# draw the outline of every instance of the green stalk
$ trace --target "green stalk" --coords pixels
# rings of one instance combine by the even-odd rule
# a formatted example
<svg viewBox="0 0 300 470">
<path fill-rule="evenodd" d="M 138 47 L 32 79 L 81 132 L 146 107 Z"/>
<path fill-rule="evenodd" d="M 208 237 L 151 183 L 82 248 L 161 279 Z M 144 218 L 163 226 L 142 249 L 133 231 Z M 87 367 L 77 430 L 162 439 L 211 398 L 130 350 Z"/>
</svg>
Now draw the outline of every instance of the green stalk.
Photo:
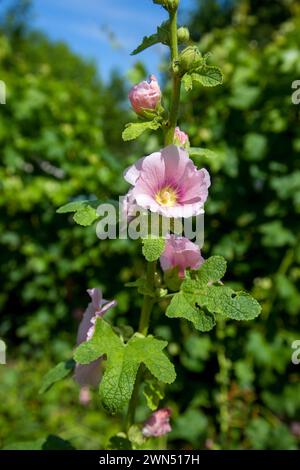
<svg viewBox="0 0 300 470">
<path fill-rule="evenodd" d="M 139 328 L 138 331 L 145 336 L 147 335 L 149 326 L 152 309 L 155 302 L 155 298 L 145 295 L 144 298 L 141 313 L 139 324 Z M 147 282 L 149 287 L 154 288 L 155 282 L 156 262 L 148 262 L 147 265 Z"/>
<path fill-rule="evenodd" d="M 135 418 L 135 411 L 137 406 L 139 394 L 139 389 L 142 379 L 144 371 L 144 367 L 140 365 L 137 375 L 132 395 L 129 403 L 128 408 L 126 419 L 126 432 L 134 422 Z M 138 332 L 146 336 L 148 332 L 150 321 L 151 313 L 155 300 L 152 296 L 145 295 L 143 301 L 139 325 Z M 150 287 L 154 287 L 155 279 L 156 266 L 156 262 L 147 263 L 147 282 Z"/>
<path fill-rule="evenodd" d="M 174 139 L 174 134 L 177 123 L 180 99 L 181 77 L 179 74 L 177 65 L 178 57 L 178 50 L 177 27 L 177 11 L 170 12 L 170 42 L 171 60 L 172 82 L 172 94 L 171 103 L 168 126 L 165 138 L 165 144 L 168 145 L 173 143 Z"/>
</svg>

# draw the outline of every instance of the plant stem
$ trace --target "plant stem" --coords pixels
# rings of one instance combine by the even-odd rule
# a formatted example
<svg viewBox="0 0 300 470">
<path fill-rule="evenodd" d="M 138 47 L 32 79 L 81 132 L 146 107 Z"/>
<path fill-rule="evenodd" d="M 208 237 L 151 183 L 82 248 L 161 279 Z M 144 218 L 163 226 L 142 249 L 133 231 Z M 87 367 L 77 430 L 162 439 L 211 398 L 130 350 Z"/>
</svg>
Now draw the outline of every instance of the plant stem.
<svg viewBox="0 0 300 470">
<path fill-rule="evenodd" d="M 138 332 L 145 336 L 147 335 L 153 304 L 154 306 L 155 298 L 145 295 L 144 298 L 141 313 Z M 156 262 L 148 262 L 147 265 L 147 281 L 150 288 L 154 287 L 155 277 L 156 266 Z"/>
<path fill-rule="evenodd" d="M 178 114 L 180 99 L 181 78 L 178 72 L 177 62 L 178 60 L 178 50 L 177 27 L 177 11 L 170 12 L 170 41 L 171 59 L 172 81 L 172 94 L 170 112 L 169 117 L 168 128 L 166 133 L 165 142 L 166 145 L 172 144 L 174 140 L 174 134 L 177 123 Z"/>
<path fill-rule="evenodd" d="M 134 422 L 135 418 L 135 412 L 137 405 L 139 393 L 139 389 L 142 379 L 144 371 L 144 367 L 140 366 L 138 370 L 134 387 L 131 398 L 129 403 L 128 408 L 126 419 L 126 432 Z M 139 325 L 138 332 L 145 336 L 147 335 L 149 327 L 151 314 L 153 306 L 155 302 L 155 298 L 145 295 L 143 301 Z M 156 261 L 147 263 L 147 281 L 149 286 L 153 288 L 155 281 Z"/>
</svg>

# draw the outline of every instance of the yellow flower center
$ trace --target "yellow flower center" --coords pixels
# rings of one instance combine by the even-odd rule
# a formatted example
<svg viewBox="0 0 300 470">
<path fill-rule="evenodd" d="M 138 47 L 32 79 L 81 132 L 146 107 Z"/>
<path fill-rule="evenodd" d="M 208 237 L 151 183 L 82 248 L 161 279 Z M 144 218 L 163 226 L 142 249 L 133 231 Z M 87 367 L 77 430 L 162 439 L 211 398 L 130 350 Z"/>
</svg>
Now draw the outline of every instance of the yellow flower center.
<svg viewBox="0 0 300 470">
<path fill-rule="evenodd" d="M 156 193 L 155 198 L 159 205 L 166 206 L 170 207 L 174 206 L 177 201 L 177 195 L 175 190 L 169 186 L 163 188 Z"/>
</svg>

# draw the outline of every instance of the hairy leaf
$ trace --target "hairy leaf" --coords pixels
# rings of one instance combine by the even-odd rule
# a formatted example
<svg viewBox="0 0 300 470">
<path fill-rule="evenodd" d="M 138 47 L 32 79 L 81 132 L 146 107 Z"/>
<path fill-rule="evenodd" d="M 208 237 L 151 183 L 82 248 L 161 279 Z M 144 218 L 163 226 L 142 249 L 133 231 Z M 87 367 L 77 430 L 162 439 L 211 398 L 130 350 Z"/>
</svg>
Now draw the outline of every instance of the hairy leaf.
<svg viewBox="0 0 300 470">
<path fill-rule="evenodd" d="M 190 157 L 195 158 L 199 157 L 204 158 L 212 159 L 213 158 L 217 158 L 217 154 L 213 151 L 205 148 L 197 147 L 190 147 L 189 152 Z"/>
<path fill-rule="evenodd" d="M 157 130 L 162 125 L 156 120 L 155 120 L 150 121 L 133 123 L 129 123 L 126 125 L 124 130 L 122 134 L 122 137 L 124 141 L 128 141 L 133 140 L 139 137 L 146 129 Z"/>
<path fill-rule="evenodd" d="M 99 389 L 101 399 L 104 406 L 109 412 L 114 413 L 121 410 L 130 399 L 139 366 L 143 363 L 156 378 L 165 383 L 172 383 L 175 379 L 175 372 L 174 367 L 166 356 L 162 351 L 166 346 L 168 342 L 158 340 L 151 336 L 135 335 L 125 344 L 119 336 L 115 333 L 110 325 L 102 319 L 98 319 L 96 323 L 95 332 L 91 340 L 81 344 L 77 349 L 74 356 L 75 360 L 82 364 L 86 364 L 105 354 L 107 358 L 105 371 Z"/>
<path fill-rule="evenodd" d="M 157 32 L 149 36 L 145 36 L 142 41 L 140 45 L 131 53 L 131 55 L 135 55 L 152 46 L 156 44 L 161 43 L 167 45 L 169 42 L 169 21 L 164 21 L 161 25 L 157 27 Z"/>
<path fill-rule="evenodd" d="M 74 212 L 73 220 L 80 225 L 86 226 L 90 225 L 99 217 L 97 213 L 96 208 L 103 202 L 98 200 L 94 201 L 89 201 L 86 200 L 82 201 L 77 201 L 71 202 L 59 208 L 56 212 L 61 214 L 66 213 Z"/>
<path fill-rule="evenodd" d="M 131 55 L 135 55 L 152 46 L 156 44 L 160 43 L 159 35 L 156 33 L 153 34 L 149 36 L 144 36 L 144 37 L 140 45 L 135 49 L 131 52 Z"/>
<path fill-rule="evenodd" d="M 215 319 L 213 314 L 207 313 L 200 308 L 197 304 L 197 297 L 192 294 L 188 294 L 181 292 L 176 294 L 172 299 L 170 304 L 167 309 L 166 314 L 169 318 L 184 318 L 192 322 L 194 326 L 197 330 L 205 332 L 211 330 L 215 325 Z"/>
<path fill-rule="evenodd" d="M 162 384 L 155 379 L 156 378 L 152 378 L 148 380 L 147 379 L 143 393 L 147 402 L 147 406 L 148 406 L 150 410 L 154 411 L 158 408 L 159 404 L 159 402 L 165 397 L 164 392 Z"/>
<path fill-rule="evenodd" d="M 220 281 L 226 271 L 226 262 L 224 258 L 220 256 L 212 256 L 199 269 L 197 272 L 192 272 L 182 283 L 180 292 L 175 295 L 167 309 L 166 314 L 169 317 L 181 317 L 185 318 L 193 323 L 196 329 L 203 331 L 209 331 L 215 324 L 215 318 L 216 314 L 237 320 L 250 320 L 259 315 L 261 308 L 258 302 L 248 294 L 244 292 L 235 292 L 230 288 L 223 285 Z"/>
<path fill-rule="evenodd" d="M 143 254 L 147 261 L 151 262 L 155 261 L 160 257 L 164 250 L 165 246 L 165 239 L 163 238 L 146 238 L 144 239 L 143 240 L 143 245 L 142 250 Z"/>
<path fill-rule="evenodd" d="M 49 371 L 47 373 L 43 378 L 41 387 L 39 391 L 40 395 L 46 391 L 51 388 L 53 384 L 63 379 L 64 378 L 74 369 L 75 365 L 75 361 L 72 359 L 65 361 L 58 364 L 53 368 Z"/>
<path fill-rule="evenodd" d="M 198 69 L 197 70 L 197 71 L 191 74 L 192 80 L 198 82 L 202 85 L 206 87 L 213 87 L 222 84 L 223 80 L 223 76 L 221 71 L 218 67 L 212 66 L 204 65 Z"/>
<path fill-rule="evenodd" d="M 142 250 L 145 257 L 147 261 L 155 261 L 159 258 L 163 251 L 164 251 L 166 242 L 164 238 L 144 238 L 143 241 L 143 246 Z"/>
<path fill-rule="evenodd" d="M 189 73 L 185 73 L 182 78 L 182 82 L 184 87 L 186 91 L 190 91 L 192 88 L 192 78 L 190 74 Z"/>
</svg>

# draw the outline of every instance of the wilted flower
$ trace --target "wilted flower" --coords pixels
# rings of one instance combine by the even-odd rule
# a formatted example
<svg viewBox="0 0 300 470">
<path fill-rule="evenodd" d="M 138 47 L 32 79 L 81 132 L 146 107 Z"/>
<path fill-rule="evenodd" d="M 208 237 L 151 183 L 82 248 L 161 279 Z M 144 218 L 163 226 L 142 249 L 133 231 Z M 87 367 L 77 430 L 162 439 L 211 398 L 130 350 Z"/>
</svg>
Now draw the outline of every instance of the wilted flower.
<svg viewBox="0 0 300 470">
<path fill-rule="evenodd" d="M 132 106 L 134 110 L 137 114 L 144 114 L 144 110 L 155 110 L 161 100 L 161 91 L 159 85 L 155 76 L 151 75 L 147 81 L 143 81 L 138 84 L 133 86 L 130 91 L 128 96 Z"/>
<path fill-rule="evenodd" d="M 124 172 L 124 177 L 133 187 L 131 194 L 134 199 L 139 206 L 167 217 L 189 217 L 204 213 L 203 207 L 208 195 L 208 189 L 210 185 L 210 178 L 207 170 L 203 169 L 198 170 L 188 155 L 187 151 L 174 145 L 170 145 L 158 152 L 153 153 L 139 160 Z"/>
<path fill-rule="evenodd" d="M 108 309 L 116 305 L 116 301 L 107 301 L 103 299 L 101 290 L 97 288 L 87 289 L 87 291 L 90 296 L 92 301 L 88 305 L 87 309 L 84 313 L 83 318 L 79 326 L 77 338 L 77 345 L 92 338 L 94 331 L 96 319 L 103 316 Z M 101 358 L 100 358 L 86 365 L 78 364 L 76 365 L 74 378 L 81 386 L 90 385 L 95 386 L 100 382 L 101 369 L 100 371 Z"/>
<path fill-rule="evenodd" d="M 143 427 L 142 432 L 145 437 L 157 437 L 162 436 L 171 431 L 171 427 L 169 422 L 171 414 L 171 410 L 168 408 L 163 408 L 154 412 L 145 422 Z"/>
<path fill-rule="evenodd" d="M 204 260 L 201 254 L 199 246 L 192 242 L 188 238 L 171 234 L 167 237 L 165 249 L 160 258 L 160 263 L 164 272 L 175 267 L 180 268 L 178 273 L 180 277 L 184 277 L 184 273 L 185 269 L 189 268 L 194 269 L 198 269 L 204 261 Z"/>
<path fill-rule="evenodd" d="M 185 147 L 188 148 L 189 146 L 189 138 L 187 134 L 183 131 L 181 131 L 179 127 L 177 127 L 175 128 L 174 141 L 175 145 L 177 145 L 181 147 Z"/>
</svg>

